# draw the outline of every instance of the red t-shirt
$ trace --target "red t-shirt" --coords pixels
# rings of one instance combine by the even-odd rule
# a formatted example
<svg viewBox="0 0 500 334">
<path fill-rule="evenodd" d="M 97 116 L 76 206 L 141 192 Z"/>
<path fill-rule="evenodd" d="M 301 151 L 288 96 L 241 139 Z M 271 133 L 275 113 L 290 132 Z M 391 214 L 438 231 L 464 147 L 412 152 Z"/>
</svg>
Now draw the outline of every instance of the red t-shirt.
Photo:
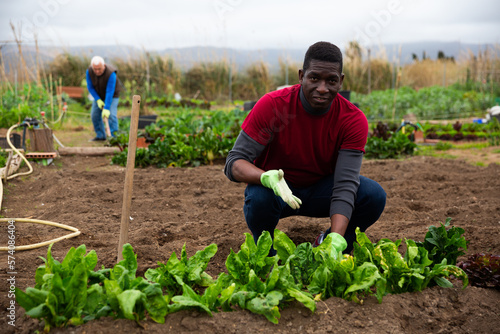
<svg viewBox="0 0 500 334">
<path fill-rule="evenodd" d="M 280 169 L 284 170 L 285 178 L 292 186 L 303 187 L 311 185 L 319 181 L 323 177 L 334 173 L 339 150 L 343 149 L 358 150 L 364 152 L 368 134 L 368 123 L 365 115 L 355 106 L 339 94 L 334 99 L 329 111 L 322 115 L 313 115 L 305 111 L 300 100 L 300 84 L 266 94 L 256 104 L 242 124 L 243 131 L 259 143 L 266 146 L 264 150 L 255 161 L 255 165 L 263 170 Z"/>
</svg>

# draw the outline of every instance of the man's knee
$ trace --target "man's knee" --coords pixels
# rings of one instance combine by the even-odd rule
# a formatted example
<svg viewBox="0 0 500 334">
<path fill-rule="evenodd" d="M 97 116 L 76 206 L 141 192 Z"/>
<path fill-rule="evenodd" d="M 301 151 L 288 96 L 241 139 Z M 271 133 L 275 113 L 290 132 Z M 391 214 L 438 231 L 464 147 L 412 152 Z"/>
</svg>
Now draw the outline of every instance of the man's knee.
<svg viewBox="0 0 500 334">
<path fill-rule="evenodd" d="M 378 209 L 379 209 L 379 215 L 381 214 L 385 207 L 386 201 L 386 197 L 387 197 L 386 193 L 383 188 L 379 185 L 377 183 L 378 187 L 377 191 L 373 192 L 371 200 L 373 201 L 373 205 Z"/>
</svg>

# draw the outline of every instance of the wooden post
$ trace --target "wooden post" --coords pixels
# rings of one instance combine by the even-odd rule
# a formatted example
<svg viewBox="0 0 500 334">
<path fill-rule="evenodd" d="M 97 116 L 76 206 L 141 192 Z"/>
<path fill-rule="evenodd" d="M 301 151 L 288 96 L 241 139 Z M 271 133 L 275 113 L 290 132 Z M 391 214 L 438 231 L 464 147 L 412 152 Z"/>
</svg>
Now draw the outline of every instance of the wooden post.
<svg viewBox="0 0 500 334">
<path fill-rule="evenodd" d="M 129 137 L 127 161 L 124 189 L 120 234 L 118 248 L 118 258 L 117 262 L 123 260 L 122 252 L 124 244 L 128 242 L 128 234 L 130 215 L 130 210 L 133 186 L 133 178 L 135 163 L 136 146 L 137 138 L 140 103 L 140 95 L 134 95 L 133 97 Z"/>
<path fill-rule="evenodd" d="M 30 140 L 29 145 L 29 150 L 33 152 L 55 152 L 53 145 L 53 133 L 51 129 L 29 129 L 28 132 Z"/>
<path fill-rule="evenodd" d="M 119 153 L 120 149 L 115 146 L 113 147 L 59 147 L 58 151 L 61 156 L 73 155 L 96 156 L 110 155 L 115 153 Z"/>
</svg>

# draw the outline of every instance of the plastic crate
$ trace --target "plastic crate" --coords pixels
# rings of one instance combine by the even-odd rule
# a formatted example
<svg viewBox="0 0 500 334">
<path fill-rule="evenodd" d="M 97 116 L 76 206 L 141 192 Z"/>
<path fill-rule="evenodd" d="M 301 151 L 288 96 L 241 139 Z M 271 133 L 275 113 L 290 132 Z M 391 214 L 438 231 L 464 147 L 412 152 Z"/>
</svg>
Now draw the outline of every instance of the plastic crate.
<svg viewBox="0 0 500 334">
<path fill-rule="evenodd" d="M 22 148 L 21 135 L 14 133 L 10 135 L 10 140 L 12 144 L 13 144 L 15 148 Z M 11 149 L 11 147 L 9 145 L 6 137 L 0 137 L 0 147 L 3 149 Z"/>
</svg>

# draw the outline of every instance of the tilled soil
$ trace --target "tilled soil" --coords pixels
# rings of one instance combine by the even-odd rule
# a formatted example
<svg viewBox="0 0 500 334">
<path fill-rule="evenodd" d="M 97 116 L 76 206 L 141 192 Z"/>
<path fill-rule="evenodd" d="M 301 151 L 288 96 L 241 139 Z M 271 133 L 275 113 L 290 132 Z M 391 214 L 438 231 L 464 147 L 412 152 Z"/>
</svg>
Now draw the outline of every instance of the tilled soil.
<svg viewBox="0 0 500 334">
<path fill-rule="evenodd" d="M 500 291 L 471 287 L 462 290 L 455 281 L 455 287 L 447 289 L 436 287 L 421 292 L 385 296 L 381 305 L 371 296 L 362 305 L 336 298 L 320 302 L 314 314 L 297 303 L 282 309 L 279 325 L 274 325 L 261 316 L 245 311 L 217 313 L 212 317 L 201 313 L 184 311 L 168 315 L 165 324 L 158 324 L 150 320 L 142 321 L 140 326 L 133 321 L 108 318 L 90 322 L 82 326 L 57 329 L 52 332 L 91 333 L 152 333 L 173 332 L 234 333 L 239 332 L 348 333 L 500 333 Z M 207 272 L 214 276 L 225 270 L 225 261 L 231 248 L 237 253 L 248 231 L 242 212 L 244 185 L 230 182 L 223 174 L 221 165 L 193 168 L 135 169 L 129 240 L 138 256 L 139 276 L 159 261 L 165 263 L 174 251 L 179 254 L 185 242 L 189 256 L 212 243 L 218 244 L 218 252 L 208 265 Z M 367 230 L 368 237 L 374 242 L 382 238 L 423 240 L 428 227 L 452 217 L 452 224 L 464 228 L 466 239 L 470 241 L 466 255 L 481 252 L 500 254 L 500 165 L 492 163 L 487 167 L 474 166 L 465 162 L 425 157 L 415 157 L 406 160 L 364 161 L 362 174 L 379 182 L 388 194 L 386 208 L 379 221 Z M 55 259 L 62 260 L 69 248 L 85 244 L 88 250 L 96 250 L 100 266 L 112 267 L 116 262 L 122 208 L 125 168 L 110 165 L 110 157 L 75 157 L 61 157 L 51 166 L 35 165 L 32 175 L 15 178 L 5 186 L 2 217 L 40 219 L 74 226 L 82 232 L 78 237 L 58 242 L 52 248 Z M 15 327 L 8 325 L 6 309 L 9 304 L 7 276 L 7 254 L 3 251 L 0 255 L 0 326 L 3 333 L 30 333 L 43 330 L 43 323 L 25 316 L 22 308 L 17 305 Z M 327 228 L 330 220 L 302 217 L 291 217 L 281 221 L 278 226 L 296 243 L 312 242 L 319 232 Z M 34 285 L 35 269 L 44 262 L 38 256 L 46 257 L 47 246 L 15 253 L 16 267 L 16 286 L 23 290 Z M 33 244 L 65 235 L 67 231 L 46 225 L 18 223 L 16 227 L 16 245 Z M 5 223 L 1 226 L 0 245 L 7 245 L 7 229 Z"/>
</svg>

